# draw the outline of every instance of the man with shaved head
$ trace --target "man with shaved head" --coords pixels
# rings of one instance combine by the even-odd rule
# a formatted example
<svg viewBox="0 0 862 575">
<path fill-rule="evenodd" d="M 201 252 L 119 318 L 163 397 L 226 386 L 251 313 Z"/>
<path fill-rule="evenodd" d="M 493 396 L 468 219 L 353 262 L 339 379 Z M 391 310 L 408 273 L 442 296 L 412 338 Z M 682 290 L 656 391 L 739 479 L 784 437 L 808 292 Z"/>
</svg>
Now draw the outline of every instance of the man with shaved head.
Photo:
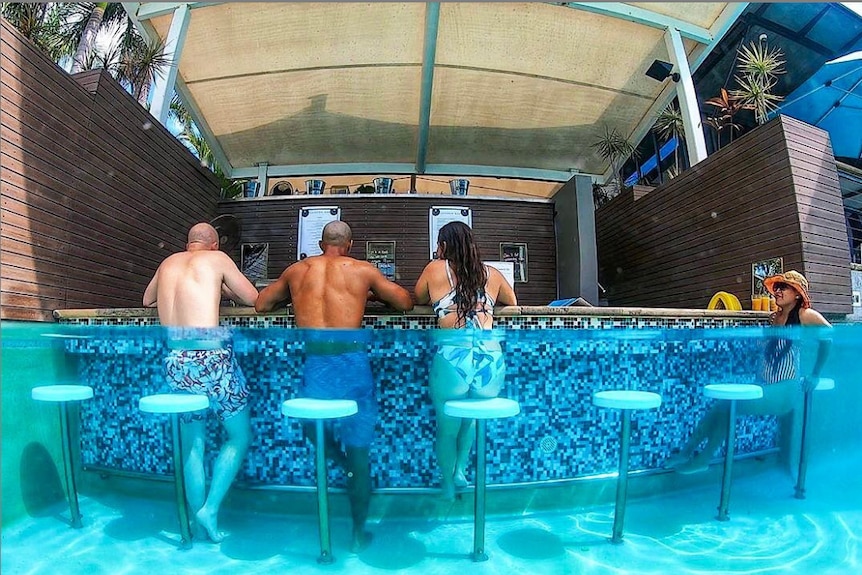
<svg viewBox="0 0 862 575">
<path fill-rule="evenodd" d="M 256 289 L 227 254 L 219 250 L 219 236 L 209 223 L 198 223 L 190 229 L 185 251 L 171 255 L 162 262 L 146 289 L 143 298 L 143 306 L 157 307 L 161 325 L 182 328 L 201 328 L 200 337 L 169 337 L 168 345 L 172 349 L 165 361 L 167 379 L 173 389 L 207 396 L 213 411 L 229 435 L 215 462 L 210 490 L 207 496 L 204 463 L 205 421 L 200 413 L 183 420 L 183 452 L 188 503 L 194 514 L 196 527 L 202 527 L 213 542 L 221 542 L 225 536 L 217 529 L 217 518 L 220 505 L 243 461 L 250 441 L 251 432 L 246 381 L 223 335 L 209 328 L 217 328 L 219 324 L 219 308 L 222 295 L 242 305 L 253 306 L 258 295 Z M 180 330 L 172 330 L 171 335 L 178 336 Z"/>
<path fill-rule="evenodd" d="M 311 328 L 306 337 L 305 359 L 301 396 L 322 399 L 349 399 L 357 401 L 358 414 L 336 421 L 338 437 L 344 449 L 336 443 L 333 429 L 327 428 L 325 449 L 328 455 L 334 456 L 346 468 L 353 521 L 353 541 L 350 549 L 356 553 L 366 547 L 371 537 L 364 530 L 371 494 L 369 461 L 368 457 L 376 423 L 377 405 L 364 334 L 358 330 L 362 324 L 368 298 L 378 299 L 402 312 L 413 308 L 412 298 L 407 290 L 388 280 L 374 265 L 348 256 L 352 243 L 351 229 L 345 222 L 333 221 L 324 227 L 320 244 L 322 255 L 306 258 L 288 267 L 276 281 L 261 291 L 255 307 L 258 312 L 270 311 L 283 304 L 292 303 L 297 328 Z M 307 437 L 314 439 L 313 429 L 306 428 Z"/>
</svg>

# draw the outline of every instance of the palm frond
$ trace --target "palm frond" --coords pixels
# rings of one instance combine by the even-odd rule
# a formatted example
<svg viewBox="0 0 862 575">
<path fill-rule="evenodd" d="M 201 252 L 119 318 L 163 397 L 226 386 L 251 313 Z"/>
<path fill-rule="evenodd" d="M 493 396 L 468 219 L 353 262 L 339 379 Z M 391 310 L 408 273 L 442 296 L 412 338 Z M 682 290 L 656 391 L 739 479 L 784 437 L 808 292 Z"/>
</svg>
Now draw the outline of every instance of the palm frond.
<svg viewBox="0 0 862 575">
<path fill-rule="evenodd" d="M 685 134 L 683 117 L 681 111 L 675 105 L 671 104 L 656 116 L 656 120 L 654 124 L 653 129 L 662 139 L 667 140 L 674 138 L 681 141 L 685 140 Z"/>
</svg>

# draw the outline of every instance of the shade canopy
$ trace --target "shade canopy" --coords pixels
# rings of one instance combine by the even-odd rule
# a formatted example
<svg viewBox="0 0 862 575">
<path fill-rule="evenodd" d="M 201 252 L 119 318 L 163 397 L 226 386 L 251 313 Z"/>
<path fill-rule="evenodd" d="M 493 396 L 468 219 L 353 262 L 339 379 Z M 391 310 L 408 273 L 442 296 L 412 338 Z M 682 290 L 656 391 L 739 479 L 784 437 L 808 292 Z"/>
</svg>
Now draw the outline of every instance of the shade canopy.
<svg viewBox="0 0 862 575">
<path fill-rule="evenodd" d="M 270 177 L 367 173 L 507 177 L 564 182 L 574 173 L 607 174 L 609 167 L 592 146 L 608 126 L 636 143 L 650 128 L 657 114 L 676 96 L 676 85 L 670 78 L 661 83 L 644 75 L 654 60 L 671 61 L 665 37 L 670 27 L 679 31 L 690 67 L 695 70 L 748 3 L 284 3 L 191 3 L 178 60 L 177 89 L 191 109 L 221 164 L 231 177 L 256 177 L 259 163 L 267 163 Z M 125 3 L 127 9 L 144 34 L 176 45 L 177 3 Z"/>
<path fill-rule="evenodd" d="M 862 51 L 857 51 L 828 62 L 788 96 L 778 112 L 801 120 L 821 128 L 829 132 L 835 157 L 862 160 Z"/>
</svg>

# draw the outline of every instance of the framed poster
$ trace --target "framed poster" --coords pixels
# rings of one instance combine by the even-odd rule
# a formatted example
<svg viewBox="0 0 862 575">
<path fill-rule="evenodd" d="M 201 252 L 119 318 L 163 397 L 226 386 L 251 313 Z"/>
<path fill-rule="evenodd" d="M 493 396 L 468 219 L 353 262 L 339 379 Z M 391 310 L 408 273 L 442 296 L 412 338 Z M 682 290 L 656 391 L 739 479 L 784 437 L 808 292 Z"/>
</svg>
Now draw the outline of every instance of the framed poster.
<svg viewBox="0 0 862 575">
<path fill-rule="evenodd" d="M 526 243 L 514 243 L 500 242 L 500 260 L 506 262 L 512 262 L 514 269 L 514 281 L 517 283 L 528 283 L 528 252 Z"/>
<path fill-rule="evenodd" d="M 449 223 L 455 221 L 459 221 L 464 223 L 472 228 L 472 212 L 470 208 L 462 207 L 430 207 L 429 213 L 430 260 L 434 260 L 437 248 L 437 241 L 440 228 Z"/>
<path fill-rule="evenodd" d="M 395 255 L 395 251 L 396 241 L 366 241 L 366 260 L 377 267 L 385 277 L 391 281 L 395 281 L 396 274 Z"/>
<path fill-rule="evenodd" d="M 324 226 L 332 221 L 340 220 L 340 208 L 336 206 L 318 206 L 314 207 L 303 207 L 299 209 L 299 217 L 297 251 L 297 261 L 308 257 L 322 254 L 319 244 Z"/>
<path fill-rule="evenodd" d="M 783 258 L 779 257 L 764 260 L 752 263 L 752 296 L 757 297 L 767 295 L 768 293 L 763 283 L 764 278 L 783 273 Z"/>
<path fill-rule="evenodd" d="M 253 283 L 257 280 L 267 279 L 268 273 L 267 269 L 268 263 L 268 255 L 269 243 L 248 243 L 241 246 L 241 264 L 240 268 L 243 274 Z"/>
</svg>

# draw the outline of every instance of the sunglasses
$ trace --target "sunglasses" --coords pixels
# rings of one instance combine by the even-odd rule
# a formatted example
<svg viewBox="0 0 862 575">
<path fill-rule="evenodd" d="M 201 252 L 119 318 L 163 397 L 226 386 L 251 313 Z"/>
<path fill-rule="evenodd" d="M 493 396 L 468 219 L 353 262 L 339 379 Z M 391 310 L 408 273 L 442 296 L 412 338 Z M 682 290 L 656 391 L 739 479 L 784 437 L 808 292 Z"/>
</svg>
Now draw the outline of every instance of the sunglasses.
<svg viewBox="0 0 862 575">
<path fill-rule="evenodd" d="M 778 290 L 785 291 L 791 288 L 792 287 L 788 284 L 783 282 L 778 282 L 774 284 L 773 285 L 773 291 L 780 291 Z"/>
</svg>

